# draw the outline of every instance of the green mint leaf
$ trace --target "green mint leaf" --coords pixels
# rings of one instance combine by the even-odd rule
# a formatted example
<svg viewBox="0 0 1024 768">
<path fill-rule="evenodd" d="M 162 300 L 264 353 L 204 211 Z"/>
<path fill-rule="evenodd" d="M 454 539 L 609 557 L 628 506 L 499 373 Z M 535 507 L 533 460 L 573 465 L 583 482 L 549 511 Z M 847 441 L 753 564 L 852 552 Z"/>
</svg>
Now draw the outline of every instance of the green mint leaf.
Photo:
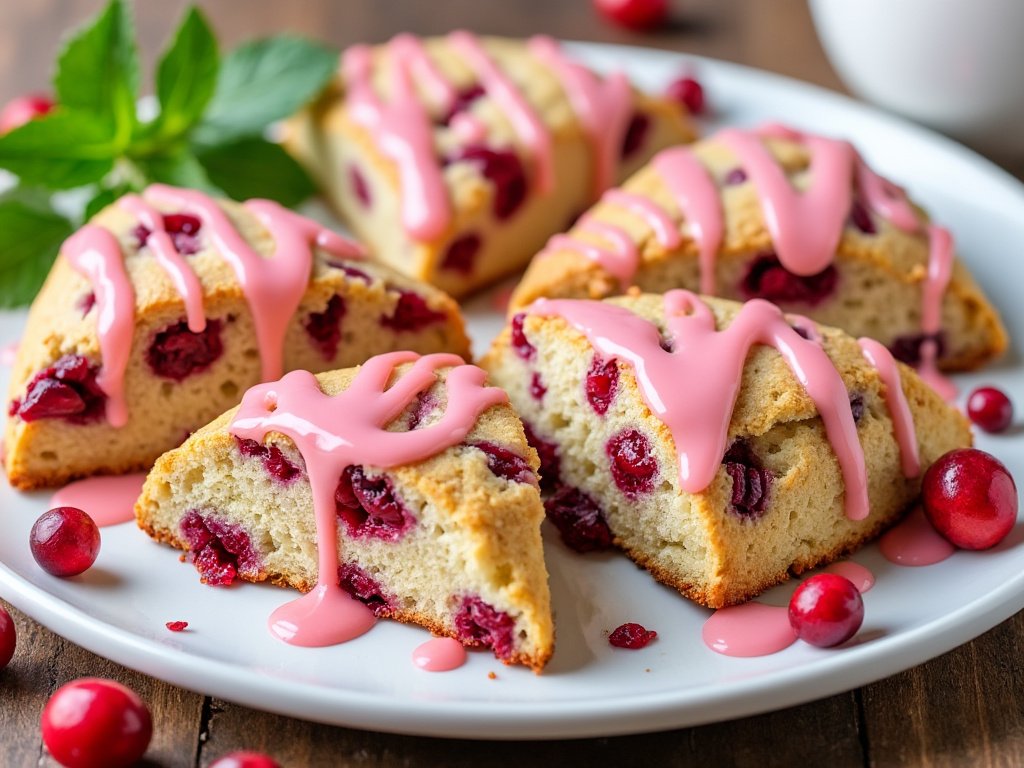
<svg viewBox="0 0 1024 768">
<path fill-rule="evenodd" d="M 207 175 L 202 164 L 190 150 L 185 149 L 166 155 L 160 155 L 137 159 L 134 164 L 143 175 L 146 182 L 154 182 L 195 189 L 214 194 L 223 194 Z"/>
<path fill-rule="evenodd" d="M 42 186 L 51 189 L 66 189 L 97 182 L 113 168 L 118 149 L 111 133 L 113 127 L 100 117 L 59 109 L 45 117 L 31 121 L 0 137 L 0 166 L 18 176 L 23 184 Z"/>
<path fill-rule="evenodd" d="M 58 58 L 54 86 L 58 102 L 68 111 L 76 113 L 89 113 L 107 120 L 113 128 L 112 134 L 118 147 L 126 146 L 137 123 L 136 112 L 136 100 L 139 82 L 139 65 L 135 39 L 134 23 L 128 6 L 124 0 L 112 0 L 94 21 L 79 30 L 68 40 Z"/>
<path fill-rule="evenodd" d="M 41 211 L 12 198 L 0 202 L 0 307 L 15 307 L 30 303 L 40 288 L 63 242 L 72 232 L 72 223 L 52 211 Z"/>
<path fill-rule="evenodd" d="M 314 194 L 315 186 L 301 166 L 279 145 L 257 137 L 242 138 L 229 144 L 199 147 L 197 156 L 210 180 L 235 200 L 245 200 L 251 198 L 269 198 L 291 208 Z"/>
<path fill-rule="evenodd" d="M 261 135 L 269 124 L 292 114 L 316 96 L 336 71 L 339 54 L 305 39 L 283 36 L 244 44 L 227 55 L 222 63 L 215 94 L 194 136 L 202 144 L 217 144 L 245 136 Z"/>
</svg>

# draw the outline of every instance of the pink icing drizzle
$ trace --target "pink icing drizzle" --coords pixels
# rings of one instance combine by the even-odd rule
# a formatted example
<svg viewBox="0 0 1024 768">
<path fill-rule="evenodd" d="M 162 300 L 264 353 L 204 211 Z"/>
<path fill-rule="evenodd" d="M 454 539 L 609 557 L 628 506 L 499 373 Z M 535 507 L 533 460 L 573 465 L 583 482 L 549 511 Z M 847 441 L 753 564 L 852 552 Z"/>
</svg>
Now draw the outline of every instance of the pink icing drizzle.
<svg viewBox="0 0 1024 768">
<path fill-rule="evenodd" d="M 846 516 L 855 520 L 865 519 L 869 512 L 865 464 L 844 382 L 828 356 L 819 345 L 803 338 L 791 328 L 778 308 L 762 299 L 747 302 L 725 330 L 716 330 L 714 314 L 698 297 L 687 291 L 675 290 L 664 295 L 666 324 L 674 351 L 664 351 L 656 326 L 626 309 L 601 302 L 539 299 L 530 309 L 535 315 L 558 315 L 587 336 L 591 344 L 605 356 L 625 362 L 633 368 L 645 402 L 671 431 L 678 456 L 680 486 L 689 493 L 699 493 L 709 486 L 718 471 L 727 448 L 728 431 L 748 352 L 756 342 L 776 347 L 812 399 L 822 419 L 844 479 Z"/>
<path fill-rule="evenodd" d="M 73 268 L 88 279 L 96 296 L 97 330 L 103 364 L 97 377 L 97 384 L 107 396 L 106 417 L 111 426 L 118 428 L 127 424 L 128 415 L 124 392 L 124 375 L 129 359 L 134 328 L 135 298 L 133 287 L 125 269 L 119 242 L 113 234 L 103 227 L 87 224 L 69 238 L 64 244 L 62 252 Z"/>
<path fill-rule="evenodd" d="M 928 225 L 927 230 L 930 246 L 930 255 L 927 274 L 924 284 L 922 303 L 922 331 L 926 334 L 937 334 L 941 329 L 941 310 L 942 300 L 951 276 L 953 259 L 952 238 L 947 229 L 933 225 Z M 933 339 L 928 339 L 922 343 L 919 370 L 922 378 L 945 399 L 951 400 L 958 394 L 955 385 L 940 373 L 936 364 L 937 352 L 937 342 Z"/>
<path fill-rule="evenodd" d="M 867 568 L 853 561 L 842 561 L 831 564 L 824 569 L 825 572 L 836 574 L 846 578 L 853 583 L 860 593 L 867 593 L 875 585 L 875 578 L 873 573 Z"/>
<path fill-rule="evenodd" d="M 373 623 L 373 612 L 344 593 L 337 581 L 339 561 L 335 497 L 337 481 L 347 467 L 359 463 L 385 468 L 418 462 L 464 440 L 482 412 L 493 405 L 507 401 L 507 394 L 496 388 L 482 386 L 487 374 L 476 366 L 466 365 L 457 355 L 437 354 L 421 357 L 411 352 L 394 352 L 367 360 L 346 390 L 332 397 L 322 392 L 313 374 L 296 370 L 277 382 L 258 385 L 247 392 L 231 424 L 231 434 L 261 442 L 270 431 L 289 436 L 303 456 L 312 490 L 318 549 L 318 583 L 312 592 L 275 610 L 270 619 L 271 631 L 286 642 L 299 645 L 327 645 L 345 641 L 365 632 Z M 408 432 L 392 432 L 385 429 L 424 390 L 436 382 L 436 369 L 451 366 L 446 381 L 448 400 L 443 416 L 428 426 Z M 415 361 L 412 367 L 386 390 L 387 384 L 399 364 Z"/>
<path fill-rule="evenodd" d="M 894 564 L 913 567 L 931 565 L 949 558 L 957 549 L 937 532 L 925 516 L 921 507 L 917 506 L 899 523 L 884 534 L 879 541 L 879 548 L 884 557 Z"/>
<path fill-rule="evenodd" d="M 653 231 L 659 243 L 666 249 L 673 249 L 679 245 L 681 241 L 680 233 L 676 224 L 662 208 L 646 197 L 630 193 L 618 188 L 609 189 L 601 198 L 608 203 L 621 206 L 642 217 Z"/>
<path fill-rule="evenodd" d="M 71 506 L 85 511 L 99 527 L 115 525 L 134 520 L 134 506 L 140 495 L 146 478 L 146 474 L 131 474 L 122 476 L 112 476 L 94 477 L 72 483 L 54 493 L 50 502 L 50 507 Z"/>
<path fill-rule="evenodd" d="M 413 653 L 413 661 L 417 667 L 426 671 L 437 672 L 450 671 L 462 666 L 466 662 L 467 654 L 465 648 L 461 643 L 454 639 L 446 637 L 432 639 L 418 646 Z"/>
<path fill-rule="evenodd" d="M 388 44 L 397 66 L 407 66 L 416 74 L 421 85 L 429 92 L 429 96 L 443 111 L 447 112 L 457 97 L 456 90 L 440 71 L 418 38 L 409 34 L 398 34 Z"/>
<path fill-rule="evenodd" d="M 743 604 L 716 610 L 703 626 L 701 634 L 706 645 L 713 650 L 724 655 L 739 657 L 753 657 L 767 655 L 781 651 L 794 643 L 798 637 L 789 622 L 787 609 L 751 601 Z"/>
<path fill-rule="evenodd" d="M 916 232 L 920 230 L 920 222 L 903 189 L 875 173 L 858 154 L 856 175 L 858 188 L 868 208 L 884 218 L 898 228 L 908 232 Z"/>
<path fill-rule="evenodd" d="M 862 338 L 858 342 L 865 358 L 877 371 L 885 387 L 884 395 L 901 455 L 901 465 L 904 476 L 910 478 L 917 477 L 920 472 L 920 464 L 915 427 L 906 397 L 902 387 L 899 369 L 892 355 L 885 346 L 872 339 Z"/>
<path fill-rule="evenodd" d="M 477 116 L 465 111 L 453 115 L 448 127 L 464 142 L 468 144 L 474 144 L 482 142 L 486 138 L 488 129 L 485 123 Z"/>
</svg>

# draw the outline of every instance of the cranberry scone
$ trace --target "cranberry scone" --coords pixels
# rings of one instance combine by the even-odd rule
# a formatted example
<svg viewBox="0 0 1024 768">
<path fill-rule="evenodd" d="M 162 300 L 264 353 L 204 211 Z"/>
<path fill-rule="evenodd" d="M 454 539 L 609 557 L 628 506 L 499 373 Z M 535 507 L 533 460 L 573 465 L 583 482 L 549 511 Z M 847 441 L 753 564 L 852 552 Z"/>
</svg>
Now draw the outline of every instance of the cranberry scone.
<svg viewBox="0 0 1024 768">
<path fill-rule="evenodd" d="M 270 201 L 241 203 L 213 199 L 195 191 L 153 185 L 142 194 L 128 196 L 104 210 L 67 241 L 32 308 L 12 373 L 5 441 L 7 474 L 12 484 L 23 489 L 60 484 L 72 478 L 99 473 L 119 473 L 147 468 L 161 453 L 181 443 L 189 433 L 233 405 L 248 387 L 296 368 L 319 371 L 357 364 L 375 354 L 400 349 L 470 354 L 458 305 L 435 288 L 417 283 L 364 256 L 361 247 Z"/>
<path fill-rule="evenodd" d="M 526 664 L 539 672 L 553 651 L 553 626 L 539 526 L 544 517 L 536 473 L 540 463 L 503 391 L 484 385 L 485 372 L 450 355 L 391 353 L 370 359 L 362 367 L 313 375 L 300 370 L 247 391 L 239 408 L 229 411 L 157 461 L 136 506 L 137 522 L 151 537 L 187 551 L 205 583 L 225 586 L 236 577 L 251 581 L 269 581 L 310 593 L 303 600 L 317 602 L 324 591 L 347 592 L 379 616 L 416 623 L 468 645 L 490 647 L 502 662 Z M 314 633 L 322 616 L 299 621 L 298 633 Z"/>
<path fill-rule="evenodd" d="M 918 497 L 923 469 L 945 452 L 972 442 L 967 420 L 876 340 L 854 338 L 799 316 L 785 316 L 774 304 L 758 299 L 742 304 L 676 290 L 663 295 L 638 294 L 604 300 L 542 299 L 514 318 L 483 360 L 494 382 L 507 390 L 541 459 L 542 481 L 552 492 L 546 502 L 547 514 L 568 545 L 582 552 L 617 545 L 660 580 L 703 605 L 716 608 L 742 602 L 794 574 L 833 560 L 865 543 L 898 518 Z"/>
<path fill-rule="evenodd" d="M 762 298 L 822 323 L 881 341 L 901 360 L 930 371 L 935 361 L 942 370 L 972 369 L 1004 352 L 1008 338 L 998 315 L 961 262 L 954 257 L 950 233 L 930 222 L 899 188 L 870 170 L 850 143 L 802 133 L 775 124 L 754 130 L 726 129 L 691 146 L 664 150 L 622 187 L 609 191 L 566 235 L 554 237 L 532 263 L 510 302 L 513 314 L 539 297 L 600 298 L 622 292 L 632 284 L 649 293 L 681 288 L 738 300 Z"/>
<path fill-rule="evenodd" d="M 346 51 L 338 80 L 317 102 L 287 123 L 283 144 L 308 168 L 343 219 L 383 260 L 403 273 L 433 283 L 457 297 L 522 268 L 550 235 L 561 231 L 606 189 L 638 168 L 661 148 L 693 140 L 695 133 L 685 108 L 672 98 L 643 95 L 619 72 L 602 77 L 567 57 L 556 42 L 543 36 L 527 40 L 482 38 L 460 30 L 443 37 L 423 40 L 404 34 L 379 47 L 356 46 Z"/>
</svg>

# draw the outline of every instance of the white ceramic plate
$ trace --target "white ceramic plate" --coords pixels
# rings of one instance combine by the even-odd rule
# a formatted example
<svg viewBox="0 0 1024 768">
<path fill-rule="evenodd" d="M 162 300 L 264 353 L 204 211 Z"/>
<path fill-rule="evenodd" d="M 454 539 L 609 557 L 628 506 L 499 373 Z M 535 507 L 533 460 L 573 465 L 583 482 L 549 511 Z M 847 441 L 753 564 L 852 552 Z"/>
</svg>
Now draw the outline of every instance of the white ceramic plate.
<svg viewBox="0 0 1024 768">
<path fill-rule="evenodd" d="M 924 661 L 977 636 L 1024 607 L 1024 525 L 994 552 L 957 554 L 940 565 L 919 569 L 890 566 L 872 546 L 853 558 L 876 573 L 877 586 L 865 596 L 866 622 L 853 645 L 827 652 L 799 643 L 776 655 L 752 659 L 723 658 L 702 645 L 700 629 L 709 613 L 656 583 L 619 555 L 577 556 L 544 531 L 558 631 L 557 652 L 543 676 L 503 667 L 487 653 L 472 653 L 465 667 L 443 675 L 416 670 L 410 656 L 428 633 L 386 621 L 352 643 L 327 649 L 299 649 L 279 643 L 264 628 L 269 613 L 290 595 L 273 587 L 245 585 L 225 590 L 201 586 L 194 569 L 178 562 L 178 553 L 154 544 L 131 524 L 105 529 L 98 564 L 82 577 L 65 581 L 50 577 L 33 563 L 26 540 L 31 523 L 47 506 L 46 495 L 22 495 L 0 488 L 0 595 L 53 630 L 101 655 L 187 688 L 264 709 L 318 721 L 385 731 L 472 738 L 548 738 L 594 736 L 655 730 L 732 718 L 812 700 L 873 681 Z M 1017 251 L 1024 240 L 1024 188 L 1007 174 L 954 143 L 836 95 L 789 80 L 721 62 L 689 59 L 699 70 L 719 119 L 746 125 L 773 118 L 856 140 L 874 167 L 903 184 L 956 234 L 962 255 L 1003 313 L 1014 339 L 1024 338 L 1024 304 L 1018 296 L 1024 273 Z M 658 88 L 679 72 L 685 60 L 670 53 L 581 44 L 575 51 L 599 67 L 625 66 L 645 87 Z M 1024 392 L 1024 367 L 1016 352 L 983 375 L 957 378 L 963 389 L 985 380 L 1017 393 Z M 638 653 L 610 648 L 605 633 L 627 620 L 657 629 L 659 640 Z M 997 438 L 979 436 L 978 444 L 1001 457 L 1018 477 L 1024 479 L 1024 442 L 1018 432 Z M 484 296 L 469 307 L 477 351 L 482 350 L 501 322 Z M 11 312 L 0 319 L 0 344 L 16 339 L 24 315 Z M 171 634 L 163 625 L 170 620 L 188 620 L 189 632 Z M 775 589 L 766 599 L 783 605 L 792 586 Z"/>
</svg>

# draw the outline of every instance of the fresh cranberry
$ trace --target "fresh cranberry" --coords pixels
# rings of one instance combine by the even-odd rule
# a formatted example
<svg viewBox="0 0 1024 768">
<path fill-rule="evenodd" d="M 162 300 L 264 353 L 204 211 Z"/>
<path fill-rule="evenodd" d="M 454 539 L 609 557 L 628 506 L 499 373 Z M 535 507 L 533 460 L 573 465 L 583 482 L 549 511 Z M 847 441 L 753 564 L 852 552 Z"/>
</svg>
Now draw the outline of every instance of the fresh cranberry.
<svg viewBox="0 0 1024 768">
<path fill-rule="evenodd" d="M 620 154 L 622 159 L 628 159 L 637 153 L 644 144 L 650 128 L 650 119 L 645 113 L 635 112 L 632 116 L 628 124 L 624 135 Z"/>
<path fill-rule="evenodd" d="M 221 356 L 223 349 L 221 338 L 221 322 L 215 319 L 207 320 L 205 329 L 198 333 L 190 331 L 185 321 L 168 326 L 156 334 L 146 353 L 146 361 L 153 372 L 160 377 L 171 379 L 179 382 L 190 376 L 206 369 Z"/>
<path fill-rule="evenodd" d="M 945 335 L 941 332 L 937 334 L 913 334 L 900 336 L 895 339 L 889 347 L 890 352 L 898 360 L 912 366 L 918 365 L 921 361 L 921 347 L 926 341 L 933 340 L 936 344 L 936 358 L 942 358 L 945 348 Z"/>
<path fill-rule="evenodd" d="M 183 517 L 179 528 L 189 547 L 191 559 L 200 574 L 202 582 L 214 586 L 229 586 L 239 573 L 254 577 L 258 576 L 262 568 L 261 556 L 254 548 L 248 534 L 239 526 L 204 515 L 195 510 L 191 510 Z"/>
<path fill-rule="evenodd" d="M 526 483 L 536 483 L 536 477 L 532 469 L 523 457 L 508 449 L 487 441 L 483 441 L 470 444 L 484 453 L 487 457 L 487 463 L 491 472 L 497 476 L 513 482 Z"/>
<path fill-rule="evenodd" d="M 27 422 L 45 418 L 64 418 L 74 423 L 87 423 L 103 416 L 106 397 L 96 381 L 99 369 L 80 355 L 65 355 L 56 361 L 52 366 L 37 373 L 29 383 L 24 399 L 12 401 L 8 414 L 18 416 Z"/>
<path fill-rule="evenodd" d="M 593 0 L 593 5 L 601 15 L 613 23 L 632 30 L 639 31 L 649 30 L 659 26 L 664 23 L 668 15 L 668 0 Z"/>
<path fill-rule="evenodd" d="M 705 107 L 705 94 L 702 86 L 695 78 L 685 76 L 672 81 L 666 89 L 666 96 L 685 106 L 690 113 L 696 115 L 703 114 Z"/>
<path fill-rule="evenodd" d="M 518 356 L 524 360 L 531 361 L 536 357 L 536 349 L 527 339 L 524 331 L 525 313 L 518 313 L 513 318 L 511 322 L 511 345 Z"/>
<path fill-rule="evenodd" d="M 302 470 L 289 460 L 276 445 L 265 445 L 255 440 L 244 438 L 236 438 L 237 445 L 241 453 L 247 457 L 261 459 L 265 469 L 274 479 L 286 485 L 302 475 Z"/>
<path fill-rule="evenodd" d="M 361 466 L 356 465 L 345 468 L 335 492 L 336 510 L 338 515 L 344 522 L 349 535 L 359 538 L 373 537 L 389 541 L 397 541 L 416 521 L 397 496 L 391 482 L 386 476 L 368 477 Z"/>
<path fill-rule="evenodd" d="M 624 623 L 611 632 L 608 638 L 610 644 L 615 647 L 633 650 L 643 649 L 657 638 L 657 632 L 653 630 L 648 630 L 639 623 Z"/>
<path fill-rule="evenodd" d="M 479 235 L 472 233 L 468 233 L 458 238 L 449 245 L 443 257 L 440 265 L 441 269 L 468 274 L 473 272 L 476 257 L 480 249 L 482 241 Z"/>
<path fill-rule="evenodd" d="M 518 210 L 526 198 L 528 187 L 525 171 L 518 155 L 511 151 L 496 150 L 482 145 L 473 144 L 462 147 L 453 155 L 448 158 L 447 162 L 468 162 L 477 167 L 482 176 L 492 183 L 495 189 L 492 207 L 494 216 L 499 220 L 505 220 Z"/>
<path fill-rule="evenodd" d="M 803 303 L 814 306 L 825 300 L 834 292 L 838 279 L 838 273 L 835 267 L 831 265 L 818 274 L 810 276 L 799 276 L 787 271 L 773 252 L 757 255 L 740 285 L 740 289 L 746 299 L 761 298 L 773 302 Z"/>
<path fill-rule="evenodd" d="M 187 621 L 173 621 L 165 623 L 165 625 L 168 630 L 172 632 L 181 632 L 186 630 L 189 625 Z"/>
<path fill-rule="evenodd" d="M 181 213 L 163 214 L 164 229 L 170 237 L 175 249 L 182 255 L 193 255 L 201 249 L 199 234 L 202 224 L 199 218 L 190 214 Z M 137 247 L 141 249 L 146 245 L 152 232 L 146 227 L 140 224 L 134 229 L 133 234 L 137 241 Z"/>
<path fill-rule="evenodd" d="M 46 95 L 38 94 L 27 94 L 15 98 L 8 102 L 0 112 L 0 135 L 5 134 L 33 120 L 49 113 L 56 106 L 54 101 Z"/>
<path fill-rule="evenodd" d="M 560 469 L 560 461 L 556 444 L 539 439 L 529 424 L 523 421 L 524 431 L 527 441 L 538 453 L 540 461 L 540 482 L 542 490 L 553 490 L 559 485 Z"/>
<path fill-rule="evenodd" d="M 730 502 L 735 513 L 748 517 L 757 517 L 763 513 L 767 505 L 774 476 L 761 466 L 760 461 L 746 443 L 738 440 L 729 448 L 723 460 L 724 467 L 733 482 Z"/>
<path fill-rule="evenodd" d="M 594 500 L 586 494 L 574 488 L 563 486 L 545 500 L 544 506 L 547 517 L 559 532 L 564 543 L 573 550 L 582 553 L 606 550 L 612 546 L 613 536 L 602 511 Z"/>
<path fill-rule="evenodd" d="M 869 211 L 860 201 L 854 200 L 851 207 L 850 214 L 850 219 L 854 226 L 861 232 L 867 235 L 873 235 L 877 234 L 877 229 Z"/>
<path fill-rule="evenodd" d="M 351 166 L 349 173 L 350 184 L 354 195 L 364 208 L 368 209 L 371 207 L 372 199 L 369 187 L 363 174 L 356 166 Z"/>
<path fill-rule="evenodd" d="M 1005 393 L 995 387 L 981 387 L 974 390 L 970 395 L 967 402 L 967 413 L 970 419 L 982 429 L 987 432 L 998 433 L 1005 431 L 1011 425 L 1013 418 L 1013 405 Z"/>
<path fill-rule="evenodd" d="M 458 638 L 462 642 L 468 645 L 492 648 L 498 658 L 507 659 L 512 655 L 513 645 L 514 620 L 506 613 L 500 612 L 477 596 L 464 597 L 454 620 Z"/>
<path fill-rule="evenodd" d="M 373 611 L 374 615 L 379 617 L 390 613 L 393 609 L 393 600 L 384 593 L 380 584 L 355 563 L 344 563 L 339 568 L 339 584 L 348 594 L 364 603 Z"/>
<path fill-rule="evenodd" d="M 643 493 L 650 492 L 654 486 L 654 480 L 658 473 L 658 464 L 652 453 L 652 448 L 649 439 L 637 430 L 630 429 L 613 437 L 606 445 L 606 454 L 610 460 L 610 468 L 615 483 L 625 496 L 632 499 Z"/>
<path fill-rule="evenodd" d="M 331 360 L 336 356 L 341 337 L 341 324 L 346 312 L 346 305 L 344 300 L 341 296 L 335 295 L 330 298 L 324 311 L 310 314 L 304 324 L 304 328 L 316 347 L 326 360 Z"/>
<path fill-rule="evenodd" d="M 280 764 L 272 758 L 264 754 L 250 751 L 237 751 L 225 755 L 210 764 L 209 768 L 281 768 Z"/>
<path fill-rule="evenodd" d="M 0 670 L 5 669 L 12 659 L 15 651 L 17 639 L 16 626 L 13 619 L 7 610 L 0 606 Z"/>
<path fill-rule="evenodd" d="M 78 302 L 77 307 L 80 311 L 83 318 L 92 310 L 96 302 L 96 296 L 94 292 L 90 290 Z"/>
<path fill-rule="evenodd" d="M 865 612 L 860 592 L 850 580 L 836 574 L 822 573 L 809 578 L 800 585 L 792 595 L 788 609 L 790 623 L 799 638 L 818 647 L 832 647 L 846 642 L 860 629 Z"/>
<path fill-rule="evenodd" d="M 119 768 L 135 764 L 146 753 L 152 734 L 152 720 L 148 708 L 135 692 L 111 679 L 83 678 L 68 683 L 57 690 L 44 707 L 41 719 L 42 740 L 52 757 L 66 768 Z"/>
<path fill-rule="evenodd" d="M 32 527 L 29 539 L 32 554 L 36 561 L 46 572 L 59 577 L 68 577 L 80 574 L 92 566 L 98 555 L 100 547 L 100 532 L 92 518 L 82 510 L 74 507 L 57 507 L 46 512 L 38 518 Z"/>
<path fill-rule="evenodd" d="M 736 167 L 728 171 L 723 180 L 724 185 L 738 185 L 744 183 L 748 180 L 748 176 L 745 170 L 741 167 Z"/>
<path fill-rule="evenodd" d="M 380 320 L 381 325 L 399 332 L 408 332 L 417 331 L 432 324 L 443 322 L 447 319 L 444 313 L 430 308 L 422 296 L 408 291 L 400 290 L 396 308 L 391 316 L 382 316 Z"/>
<path fill-rule="evenodd" d="M 532 373 L 529 389 L 531 396 L 536 400 L 542 400 L 547 391 L 547 388 L 544 384 L 540 373 L 536 371 Z"/>
<path fill-rule="evenodd" d="M 929 467 L 923 478 L 922 497 L 925 514 L 939 533 L 959 548 L 977 550 L 993 547 L 1008 535 L 1016 522 L 1018 503 L 1015 482 L 1007 469 L 998 459 L 981 450 L 967 448 L 954 450 L 945 454 Z"/>
<path fill-rule="evenodd" d="M 465 88 L 464 88 L 457 93 L 448 112 L 441 119 L 441 124 L 445 125 L 449 125 L 453 117 L 457 114 L 466 111 L 474 102 L 486 95 L 485 89 L 479 84 L 475 83 Z"/>
<path fill-rule="evenodd" d="M 597 414 L 604 415 L 607 411 L 617 391 L 619 372 L 617 363 L 611 359 L 603 359 L 595 355 L 592 361 L 585 380 L 585 391 L 588 402 Z"/>
</svg>

